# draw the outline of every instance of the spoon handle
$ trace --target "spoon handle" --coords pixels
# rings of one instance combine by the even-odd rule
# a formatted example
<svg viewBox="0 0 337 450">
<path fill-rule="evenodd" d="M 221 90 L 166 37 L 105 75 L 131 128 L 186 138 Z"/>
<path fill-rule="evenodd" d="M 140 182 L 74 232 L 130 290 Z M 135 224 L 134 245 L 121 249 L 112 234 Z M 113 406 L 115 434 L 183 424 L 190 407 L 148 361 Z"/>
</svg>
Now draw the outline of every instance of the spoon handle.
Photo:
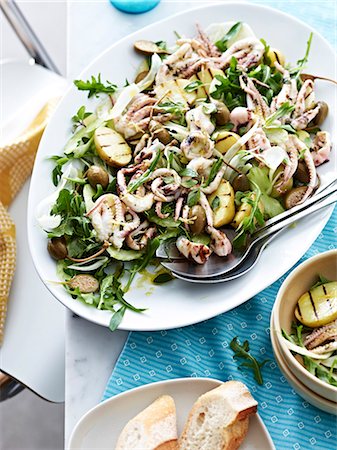
<svg viewBox="0 0 337 450">
<path fill-rule="evenodd" d="M 60 72 L 33 30 L 31 26 L 14 0 L 5 0 L 0 2 L 0 8 L 6 18 L 21 42 L 26 49 L 30 57 L 34 59 L 35 63 L 40 65 L 60 75 Z"/>
<path fill-rule="evenodd" d="M 253 239 L 261 235 L 265 231 L 275 225 L 284 221 L 290 217 L 297 216 L 298 213 L 305 210 L 312 205 L 316 204 L 329 196 L 337 191 L 337 186 L 336 182 L 337 180 L 333 180 L 318 193 L 314 195 L 314 196 L 310 198 L 304 203 L 294 207 L 291 209 L 274 217 L 274 218 L 268 220 L 263 227 L 260 228 L 252 235 Z"/>
<path fill-rule="evenodd" d="M 258 236 L 255 242 L 261 240 L 277 231 L 287 227 L 297 221 L 309 215 L 318 211 L 323 208 L 325 208 L 330 205 L 337 202 L 337 188 L 332 192 L 331 192 L 321 201 L 316 202 L 310 206 L 293 215 L 282 221 L 277 223 L 266 230 L 260 234 Z"/>
</svg>

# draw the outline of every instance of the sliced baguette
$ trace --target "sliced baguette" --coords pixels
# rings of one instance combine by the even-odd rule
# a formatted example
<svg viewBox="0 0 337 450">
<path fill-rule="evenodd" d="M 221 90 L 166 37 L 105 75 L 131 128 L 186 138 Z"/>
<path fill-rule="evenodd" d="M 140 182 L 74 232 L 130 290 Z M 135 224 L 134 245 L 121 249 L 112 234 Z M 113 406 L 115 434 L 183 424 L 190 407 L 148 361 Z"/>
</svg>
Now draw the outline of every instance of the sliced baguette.
<svg viewBox="0 0 337 450">
<path fill-rule="evenodd" d="M 177 450 L 177 434 L 176 411 L 175 404 L 173 398 L 167 395 L 160 397 L 126 424 L 120 435 L 116 446 L 116 450 Z"/>
<path fill-rule="evenodd" d="M 234 450 L 238 449 L 247 434 L 249 422 L 249 416 L 257 412 L 257 403 L 251 395 L 247 388 L 243 383 L 236 381 L 229 381 L 214 389 L 202 395 L 196 402 L 192 408 L 182 434 L 179 440 L 179 450 Z"/>
</svg>

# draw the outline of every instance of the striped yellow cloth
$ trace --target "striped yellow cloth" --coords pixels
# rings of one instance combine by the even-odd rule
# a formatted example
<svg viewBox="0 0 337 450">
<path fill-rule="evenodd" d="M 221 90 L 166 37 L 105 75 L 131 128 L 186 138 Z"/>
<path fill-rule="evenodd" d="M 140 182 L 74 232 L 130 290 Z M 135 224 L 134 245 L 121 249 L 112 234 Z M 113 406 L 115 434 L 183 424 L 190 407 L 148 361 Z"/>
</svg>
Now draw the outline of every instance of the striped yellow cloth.
<svg viewBox="0 0 337 450">
<path fill-rule="evenodd" d="M 41 138 L 48 121 L 57 104 L 59 99 L 55 98 L 50 100 L 41 110 L 26 130 L 13 142 L 0 148 L 0 345 L 3 340 L 8 297 L 16 263 L 16 254 L 15 225 L 7 212 L 7 208 L 11 203 L 30 174 L 32 170 L 36 152 Z"/>
</svg>

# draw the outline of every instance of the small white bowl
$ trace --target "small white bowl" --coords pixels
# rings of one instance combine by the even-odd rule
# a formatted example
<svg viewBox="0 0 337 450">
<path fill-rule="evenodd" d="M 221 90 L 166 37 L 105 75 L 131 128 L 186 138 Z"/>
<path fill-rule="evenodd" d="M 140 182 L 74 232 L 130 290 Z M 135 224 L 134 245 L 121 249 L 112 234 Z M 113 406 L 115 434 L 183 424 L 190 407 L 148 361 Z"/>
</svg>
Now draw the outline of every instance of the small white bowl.
<svg viewBox="0 0 337 450">
<path fill-rule="evenodd" d="M 272 313 L 273 320 L 271 320 L 271 331 L 279 345 L 284 362 L 293 374 L 299 380 L 312 391 L 330 401 L 335 402 L 337 410 L 337 388 L 321 380 L 310 373 L 300 362 L 301 358 L 294 356 L 288 348 L 281 331 L 283 328 L 287 333 L 291 333 L 291 323 L 295 320 L 294 311 L 298 300 L 317 280 L 318 273 L 329 279 L 336 280 L 337 268 L 337 249 L 333 250 L 319 254 L 307 260 L 300 265 L 286 278 L 281 287 L 276 298 Z"/>
<path fill-rule="evenodd" d="M 294 375 L 289 369 L 288 365 L 286 361 L 281 353 L 279 343 L 277 339 L 276 334 L 275 327 L 272 327 L 271 330 L 271 335 L 270 335 L 275 359 L 278 365 L 280 370 L 290 385 L 297 393 L 299 395 L 309 403 L 318 408 L 328 413 L 332 414 L 337 415 L 337 410 L 336 403 L 325 398 L 320 396 L 316 393 L 311 390 L 298 379 Z M 271 318 L 271 323 L 273 323 L 273 314 Z"/>
</svg>

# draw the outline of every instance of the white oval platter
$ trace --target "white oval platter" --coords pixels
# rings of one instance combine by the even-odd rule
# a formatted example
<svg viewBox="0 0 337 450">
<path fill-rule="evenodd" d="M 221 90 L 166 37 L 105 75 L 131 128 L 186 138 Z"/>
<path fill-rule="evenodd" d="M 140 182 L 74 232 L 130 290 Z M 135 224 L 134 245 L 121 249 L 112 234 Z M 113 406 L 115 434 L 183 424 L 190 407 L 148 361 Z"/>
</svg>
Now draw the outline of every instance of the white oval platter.
<svg viewBox="0 0 337 450">
<path fill-rule="evenodd" d="M 274 282 L 295 264 L 320 234 L 331 213 L 330 209 L 304 220 L 295 227 L 286 231 L 266 249 L 256 267 L 244 277 L 230 282 L 213 285 L 198 285 L 176 280 L 168 284 L 155 287 L 136 281 L 125 298 L 138 307 L 148 308 L 142 315 L 127 311 L 119 328 L 129 330 L 160 330 L 184 326 L 202 321 L 227 311 L 243 303 Z M 314 35 L 307 72 L 333 78 L 336 55 L 326 40 L 305 24 L 288 15 L 266 7 L 249 4 L 227 3 L 214 5 L 181 13 L 149 26 L 119 41 L 100 55 L 77 78 L 87 79 L 92 75 L 102 74 L 102 79 L 108 79 L 120 85 L 124 84 L 125 78 L 132 79 L 139 60 L 133 49 L 133 42 L 138 39 L 174 41 L 174 29 L 189 36 L 195 34 L 195 25 L 198 21 L 203 27 L 216 22 L 230 20 L 248 22 L 259 38 L 263 37 L 271 46 L 282 49 L 288 61 L 294 62 L 303 57 L 310 32 L 314 31 Z M 60 154 L 70 134 L 72 116 L 83 103 L 91 110 L 97 100 L 88 100 L 85 94 L 72 87 L 66 94 L 44 134 L 36 160 L 31 184 L 28 213 L 28 231 L 30 247 L 34 263 L 41 278 L 57 299 L 79 316 L 107 327 L 112 313 L 106 311 L 100 311 L 71 298 L 61 286 L 46 281 L 56 279 L 55 266 L 46 249 L 47 240 L 45 234 L 38 226 L 35 215 L 38 203 L 54 190 L 51 180 L 52 163 L 46 159 L 53 154 Z M 330 104 L 330 112 L 324 126 L 332 135 L 332 140 L 336 142 L 337 115 L 335 98 L 337 94 L 336 86 L 321 82 L 317 84 L 317 98 Z M 329 163 L 322 166 L 319 171 L 323 183 L 335 176 L 336 158 L 334 150 Z"/>
</svg>

